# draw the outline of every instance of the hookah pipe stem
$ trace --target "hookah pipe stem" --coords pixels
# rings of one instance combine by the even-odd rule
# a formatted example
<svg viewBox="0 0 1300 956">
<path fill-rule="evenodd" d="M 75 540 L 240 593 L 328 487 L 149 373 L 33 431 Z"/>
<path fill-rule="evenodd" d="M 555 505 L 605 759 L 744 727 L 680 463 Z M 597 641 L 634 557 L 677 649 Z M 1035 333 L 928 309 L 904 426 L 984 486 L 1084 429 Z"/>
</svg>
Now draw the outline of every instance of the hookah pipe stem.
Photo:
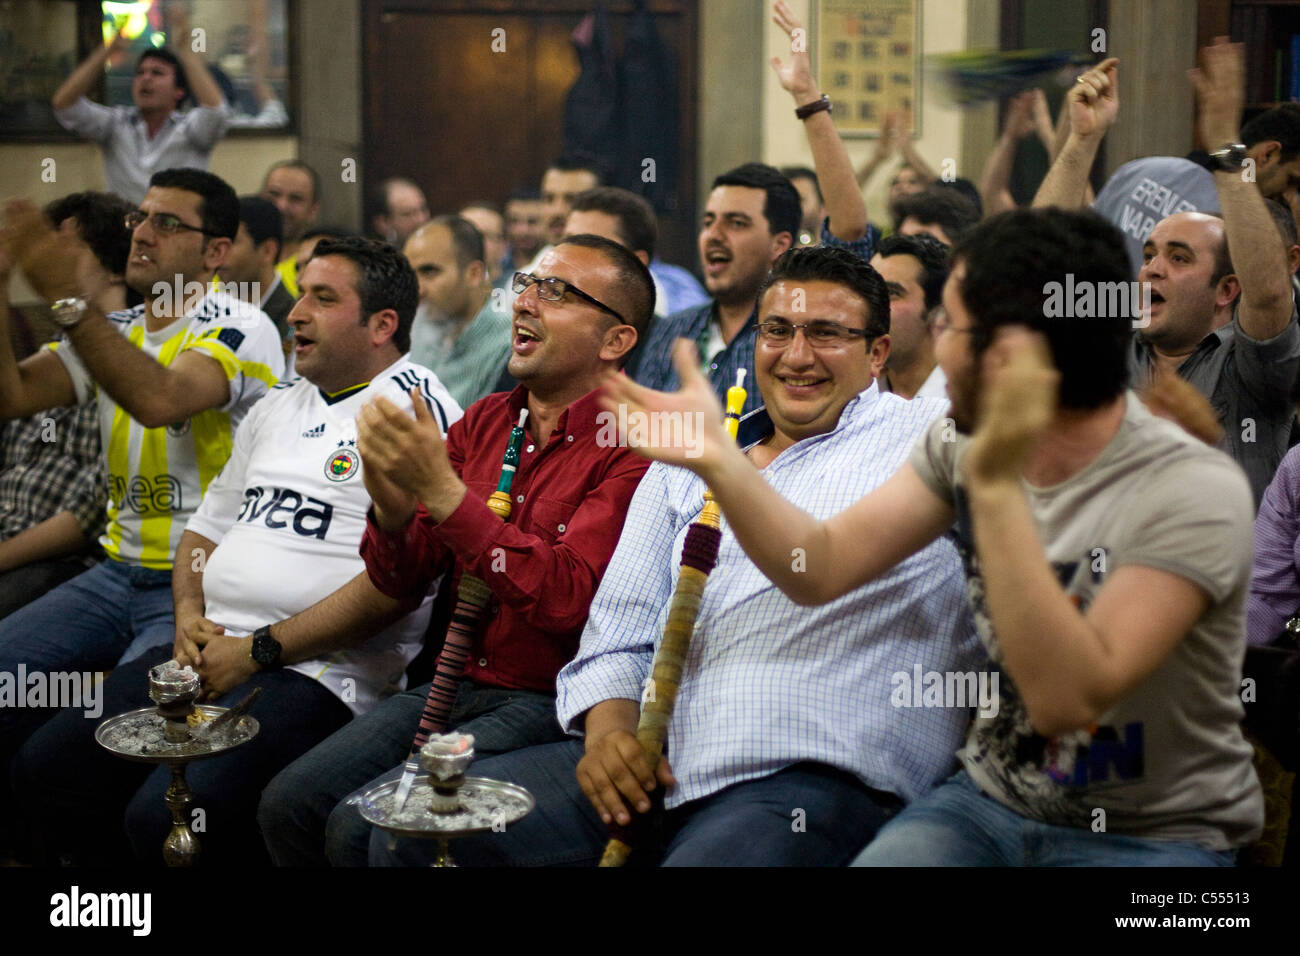
<svg viewBox="0 0 1300 956">
<path fill-rule="evenodd" d="M 653 772 L 660 759 L 707 578 L 716 563 L 721 538 L 720 511 L 712 492 L 706 489 L 702 512 L 688 530 L 684 544 L 680 572 L 661 641 L 653 658 L 652 673 L 635 735 Z M 630 828 L 614 824 L 611 828 L 611 837 L 599 863 L 600 867 L 621 867 L 632 850 Z M 746 391 L 743 386 L 746 369 L 737 370 L 737 383 L 727 391 L 725 426 L 731 438 L 736 439 L 740 415 L 746 400 Z"/>
<path fill-rule="evenodd" d="M 444 732 L 454 702 L 460 678 L 481 622 L 481 615 L 491 596 L 491 591 L 481 579 L 463 572 L 458 587 L 457 602 L 453 610 L 444 644 L 438 658 L 433 679 L 412 748 L 412 754 L 418 752 L 432 733 Z M 497 489 L 488 498 L 486 504 L 502 520 L 508 520 L 512 510 L 510 491 L 518 466 L 528 410 L 524 408 L 509 435 Z"/>
</svg>

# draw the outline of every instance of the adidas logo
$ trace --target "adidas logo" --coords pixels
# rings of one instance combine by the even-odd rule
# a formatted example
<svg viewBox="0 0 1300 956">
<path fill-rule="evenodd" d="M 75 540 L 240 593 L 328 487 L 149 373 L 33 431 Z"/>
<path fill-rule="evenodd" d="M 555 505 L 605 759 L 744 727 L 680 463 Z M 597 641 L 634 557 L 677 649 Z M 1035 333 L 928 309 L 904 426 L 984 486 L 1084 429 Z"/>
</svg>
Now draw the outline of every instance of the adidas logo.
<svg viewBox="0 0 1300 956">
<path fill-rule="evenodd" d="M 326 425 L 323 423 L 313 428 L 303 432 L 301 437 L 308 438 L 314 438 L 323 437 Z"/>
</svg>

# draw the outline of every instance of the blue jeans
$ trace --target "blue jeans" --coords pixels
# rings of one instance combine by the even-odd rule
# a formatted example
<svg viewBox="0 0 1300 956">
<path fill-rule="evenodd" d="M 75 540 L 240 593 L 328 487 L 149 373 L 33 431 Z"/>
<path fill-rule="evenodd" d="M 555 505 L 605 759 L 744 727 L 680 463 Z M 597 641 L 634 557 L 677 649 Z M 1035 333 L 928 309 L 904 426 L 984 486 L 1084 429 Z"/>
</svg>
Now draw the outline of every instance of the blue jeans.
<svg viewBox="0 0 1300 956">
<path fill-rule="evenodd" d="M 854 859 L 854 866 L 1232 866 L 1236 855 L 1230 851 L 1218 852 L 1193 844 L 1155 840 L 1042 823 L 1022 816 L 981 792 L 964 769 L 906 808 Z"/>
<path fill-rule="evenodd" d="M 365 866 L 371 827 L 347 801 L 381 780 L 399 776 L 417 730 L 429 684 L 397 694 L 358 717 L 279 773 L 264 791 L 257 816 L 265 842 L 274 864 L 284 866 Z M 555 713 L 555 698 L 538 692 L 491 688 L 462 679 L 450 717 L 451 725 L 475 736 L 476 753 L 490 755 L 564 738 Z"/>
<path fill-rule="evenodd" d="M 15 675 L 21 663 L 27 672 L 100 671 L 130 660 L 154 645 L 173 644 L 175 628 L 170 571 L 146 569 L 108 559 L 69 580 L 0 621 L 0 671 Z M 8 770 L 12 757 L 34 730 L 58 712 L 52 707 L 0 708 L 0 789 L 8 792 Z"/>
<path fill-rule="evenodd" d="M 800 763 L 764 777 L 739 783 L 661 814 L 653 811 L 643 841 L 629 863 L 671 866 L 835 866 L 846 864 L 863 840 L 869 840 L 900 805 L 896 797 L 869 789 L 849 773 L 820 764 Z M 470 774 L 517 783 L 531 792 L 537 804 L 532 812 L 505 830 L 452 841 L 451 854 L 460 866 L 590 866 L 598 863 L 610 833 L 577 783 L 576 767 L 584 752 L 583 741 L 568 741 L 535 747 L 475 763 Z M 394 841 L 377 828 L 371 840 L 371 865 L 429 865 L 436 847 L 432 841 L 401 838 Z"/>
<path fill-rule="evenodd" d="M 31 737 L 13 761 L 13 778 L 19 809 L 36 839 L 44 863 L 61 860 L 94 865 L 119 864 L 128 853 L 144 865 L 162 865 L 162 844 L 172 823 L 163 795 L 170 782 L 169 768 L 127 761 L 104 750 L 92 738 L 99 721 L 85 718 L 81 710 L 64 710 Z M 260 671 L 215 702 L 229 707 L 260 686 L 264 693 L 249 712 L 262 725 L 256 738 L 224 754 L 189 764 L 185 778 L 193 794 L 193 808 L 202 809 L 203 831 L 198 833 L 205 865 L 247 867 L 269 863 L 254 819 L 261 790 L 278 771 L 351 719 L 351 710 L 322 684 L 293 670 Z M 172 657 L 171 642 L 115 669 L 104 682 L 102 700 L 106 717 L 149 705 L 147 670 Z"/>
</svg>

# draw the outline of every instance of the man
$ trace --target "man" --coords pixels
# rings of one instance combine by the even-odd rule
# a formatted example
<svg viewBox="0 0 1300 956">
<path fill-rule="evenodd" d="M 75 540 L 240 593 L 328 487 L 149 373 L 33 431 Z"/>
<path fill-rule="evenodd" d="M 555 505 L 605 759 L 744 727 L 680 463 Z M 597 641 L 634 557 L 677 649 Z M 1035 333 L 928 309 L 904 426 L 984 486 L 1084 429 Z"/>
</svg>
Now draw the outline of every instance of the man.
<svg viewBox="0 0 1300 956">
<path fill-rule="evenodd" d="M 1001 674 L 996 712 L 976 715 L 959 756 L 963 770 L 903 811 L 865 852 L 864 862 L 987 865 L 1105 864 L 1222 865 L 1260 833 L 1264 803 L 1240 727 L 1244 600 L 1250 572 L 1252 507 L 1246 479 L 1225 455 L 1148 411 L 1127 389 L 1129 316 L 1067 317 L 1045 307 L 1044 287 L 1072 273 L 1075 283 L 1124 282 L 1129 274 L 1120 232 L 1096 215 L 1051 209 L 1005 213 L 978 226 L 954 251 L 935 345 L 953 403 L 948 418 L 935 421 L 902 467 L 880 488 L 825 522 L 783 501 L 725 439 L 711 388 L 680 350 L 684 389 L 676 396 L 662 396 L 612 377 L 606 399 L 636 412 L 707 410 L 709 423 L 691 457 L 666 447 L 645 450 L 701 474 L 745 551 L 778 587 L 801 604 L 821 604 L 859 586 L 951 529 L 967 567 L 967 594 L 981 639 Z M 806 560 L 791 564 L 792 547 Z"/>
<path fill-rule="evenodd" d="M 1286 251 L 1256 182 L 1245 172 L 1249 157 L 1225 146 L 1220 169 L 1213 174 L 1223 218 L 1197 212 L 1174 212 L 1154 226 L 1143 245 L 1144 264 L 1137 277 L 1150 292 L 1150 307 L 1130 345 L 1130 369 L 1135 386 L 1143 387 L 1161 370 L 1175 371 L 1209 399 L 1225 432 L 1223 448 L 1245 469 L 1257 504 L 1287 449 L 1295 412 L 1288 395 L 1300 367 L 1300 340 Z M 1079 179 L 1085 175 L 1102 137 L 1118 113 L 1117 61 L 1112 58 L 1085 74 L 1070 93 L 1071 133 L 1035 200 L 1035 206 L 1080 195 Z M 1241 48 L 1224 40 L 1202 50 L 1204 69 L 1195 74 L 1201 136 L 1206 143 L 1236 143 L 1243 91 Z M 1289 175 L 1270 166 L 1273 179 Z"/>
<path fill-rule="evenodd" d="M 503 264 L 506 254 L 505 228 L 503 215 L 494 205 L 484 200 L 462 207 L 458 215 L 469 222 L 481 233 L 484 247 L 484 259 L 488 281 L 493 288 L 504 288 L 508 283 L 513 281 L 513 273 L 509 276 L 504 275 Z"/>
<path fill-rule="evenodd" d="M 684 537 L 702 507 L 703 482 L 684 471 L 655 463 L 641 482 L 616 551 L 594 600 L 577 658 L 559 674 L 558 710 L 570 739 L 478 762 L 474 772 L 521 784 L 535 796 L 539 811 L 503 832 L 457 843 L 456 856 L 461 865 L 595 864 L 609 838 L 608 823 L 629 824 L 664 789 L 663 836 L 637 848 L 664 865 L 842 865 L 904 801 L 915 799 L 947 776 L 968 715 L 963 707 L 901 709 L 892 700 L 897 674 L 962 671 L 973 662 L 974 634 L 963 605 L 961 564 L 948 542 L 936 542 L 889 574 L 824 609 L 800 608 L 765 579 L 726 530 L 701 605 L 686 663 L 668 731 L 667 754 L 652 773 L 635 736 L 641 702 L 651 695 L 651 658 L 669 617 Z M 746 420 L 748 462 L 778 491 L 824 516 L 846 506 L 887 479 L 945 404 L 923 399 L 910 404 L 871 386 L 889 350 L 889 305 L 882 279 L 860 258 L 839 248 L 799 248 L 779 258 L 760 293 L 754 383 L 765 405 Z M 404 841 L 397 854 L 405 863 L 419 860 L 425 851 Z M 372 858 L 389 861 L 381 839 Z M 799 383 L 812 376 L 822 382 L 815 390 Z"/>
<path fill-rule="evenodd" d="M 780 170 L 792 183 L 800 195 L 802 215 L 797 245 L 814 245 L 818 240 L 824 212 L 824 201 L 815 171 L 804 166 L 786 166 Z"/>
<path fill-rule="evenodd" d="M 648 201 L 632 192 L 614 187 L 597 186 L 574 197 L 565 227 L 565 235 L 593 234 L 617 242 L 634 254 L 654 275 L 653 264 L 657 242 L 658 228 L 654 212 Z M 666 300 L 660 283 L 655 279 L 656 298 L 655 317 L 667 317 Z M 640 352 L 639 348 L 629 359 L 628 374 L 634 374 Z"/>
<path fill-rule="evenodd" d="M 462 407 L 468 407 L 492 390 L 498 374 L 511 350 L 511 319 L 504 305 L 504 297 L 494 293 L 487 279 L 484 245 L 480 232 L 468 221 L 457 216 L 439 216 L 412 234 L 403 250 L 419 281 L 420 305 L 412 330 L 411 360 L 434 371 Z"/>
<path fill-rule="evenodd" d="M 275 204 L 282 217 L 282 259 L 277 265 L 277 271 L 290 294 L 296 299 L 299 294 L 297 276 L 300 265 L 297 246 L 318 218 L 321 204 L 320 178 L 315 169 L 298 159 L 280 160 L 271 166 L 264 179 L 261 195 Z"/>
<path fill-rule="evenodd" d="M 126 51 L 129 43 L 119 31 L 108 46 L 98 46 L 55 91 L 51 104 L 61 125 L 80 136 L 102 144 L 107 189 L 132 203 L 139 202 L 149 187 L 150 177 L 159 170 L 179 167 L 208 168 L 210 152 L 226 131 L 229 116 L 220 89 L 201 56 L 191 49 L 188 15 L 178 5 L 169 8 L 169 34 L 178 40 L 175 51 L 165 48 L 148 48 L 139 56 L 132 88 L 133 107 L 108 107 L 91 102 L 86 96 L 102 78 L 107 58 Z M 183 115 L 178 112 L 179 105 L 192 93 L 198 105 Z"/>
<path fill-rule="evenodd" d="M 707 290 L 713 298 L 705 305 L 675 314 L 652 325 L 635 379 L 651 388 L 675 388 L 677 378 L 670 361 L 670 348 L 675 338 L 684 337 L 697 342 L 705 369 L 720 396 L 734 383 L 738 367 L 751 371 L 756 337 L 755 294 L 772 263 L 791 246 L 800 221 L 799 195 L 789 181 L 771 166 L 751 162 L 718 176 L 713 183 L 697 242 Z M 752 391 L 747 399 L 745 413 L 757 407 L 758 395 Z"/>
<path fill-rule="evenodd" d="M 541 181 L 540 192 L 543 209 L 542 220 L 546 242 L 553 244 L 558 243 L 565 234 L 565 225 L 574 198 L 580 193 L 601 185 L 603 181 L 602 173 L 588 161 L 574 157 L 562 156 L 549 166 L 544 173 Z"/>
<path fill-rule="evenodd" d="M 412 181 L 402 177 L 391 177 L 382 181 L 376 188 L 372 202 L 375 212 L 371 220 L 372 229 L 376 235 L 396 248 L 401 248 L 413 232 L 431 218 L 424 192 Z"/>
<path fill-rule="evenodd" d="M 186 778 L 213 840 L 202 840 L 205 862 L 246 866 L 266 856 L 254 818 L 260 792 L 276 772 L 349 720 L 404 686 L 404 671 L 418 649 L 429 618 L 429 600 L 390 600 L 371 586 L 358 553 L 370 500 L 360 473 L 354 416 L 377 393 L 409 409 L 413 395 L 438 430 L 460 417 L 460 409 L 434 377 L 404 357 L 417 297 L 415 277 L 394 249 L 367 240 L 324 242 L 302 276 L 304 295 L 292 312 L 298 380 L 278 385 L 252 409 L 236 434 L 234 451 L 180 538 L 172 579 L 177 625 L 172 640 L 115 669 L 103 684 L 103 705 L 109 715 L 148 704 L 149 668 L 173 658 L 198 671 L 206 697 L 230 706 L 258 686 L 265 694 L 252 711 L 264 731 L 238 751 L 191 766 Z M 171 774 L 165 769 L 124 763 L 95 744 L 93 723 L 69 708 L 34 735 L 15 761 L 17 795 L 47 854 L 86 863 L 120 862 L 123 826 L 137 863 L 157 865 L 171 819 L 163 798 Z M 87 829 L 68 840 L 60 820 L 82 819 Z"/>
<path fill-rule="evenodd" d="M 945 398 L 946 380 L 935 356 L 931 318 L 940 307 L 943 287 L 948 275 L 948 249 L 932 236 L 922 234 L 910 236 L 894 235 L 882 240 L 871 264 L 885 281 L 890 296 L 890 354 L 884 371 L 879 378 L 880 389 L 893 392 L 907 399 L 918 397 Z"/>
<path fill-rule="evenodd" d="M 522 188 L 514 191 L 506 201 L 504 209 L 506 237 L 508 241 L 508 251 L 503 264 L 503 272 L 512 282 L 514 271 L 527 271 L 527 267 L 537 255 L 544 242 L 542 226 L 543 207 L 537 190 L 533 188 Z"/>
<path fill-rule="evenodd" d="M 896 233 L 906 236 L 926 234 L 949 246 L 960 240 L 980 219 L 979 211 L 972 200 L 958 190 L 937 185 L 933 185 L 900 200 L 896 205 Z"/>
<path fill-rule="evenodd" d="M 277 381 L 284 365 L 278 337 L 270 321 L 258 309 L 209 288 L 214 272 L 222 266 L 238 226 L 238 200 L 228 184 L 207 172 L 180 168 L 156 173 L 141 205 L 126 221 L 133 231 L 126 283 L 145 298 L 141 306 L 106 316 L 82 266 L 74 234 L 51 232 L 33 208 L 20 202 L 9 205 L 5 237 L 35 289 L 47 300 L 55 300 L 54 318 L 67 331 L 64 341 L 17 364 L 0 361 L 0 416 L 13 419 L 46 408 L 97 401 L 109 490 L 108 526 L 100 541 L 108 559 L 0 622 L 0 671 L 13 672 L 20 662 L 30 670 L 107 669 L 173 637 L 173 612 L 170 585 L 173 559 L 184 525 L 227 460 L 236 428 L 254 402 Z M 0 708 L 0 751 L 14 746 L 51 713 L 47 708 Z"/>
<path fill-rule="evenodd" d="M 280 212 L 272 202 L 259 196 L 240 197 L 240 222 L 236 237 L 226 261 L 221 270 L 221 282 L 230 287 L 225 290 L 259 307 L 274 323 L 287 353 L 291 346 L 291 334 L 287 318 L 296 301 L 286 288 L 275 266 L 281 257 L 283 238 Z"/>
<path fill-rule="evenodd" d="M 515 301 L 511 372 L 522 384 L 514 392 L 491 395 L 471 406 L 442 442 L 427 420 L 414 420 L 387 402 L 374 401 L 359 418 L 359 446 L 374 507 L 362 550 L 374 586 L 392 598 L 422 594 L 444 569 L 476 576 L 493 592 L 488 611 L 471 651 L 449 724 L 475 736 L 480 755 L 561 739 L 555 716 L 555 675 L 575 652 L 592 597 L 616 544 L 627 507 L 646 464 L 628 449 L 603 439 L 597 422 L 597 386 L 622 363 L 653 310 L 653 288 L 643 266 L 619 245 L 590 235 L 561 241 L 544 256 Z M 258 818 L 274 862 L 284 865 L 365 865 L 370 829 L 344 797 L 405 761 L 417 729 L 429 684 L 383 702 L 283 771 L 266 789 Z M 508 522 L 488 510 L 485 501 L 498 484 L 506 438 L 527 409 L 527 431 L 510 492 L 514 506 Z"/>
</svg>

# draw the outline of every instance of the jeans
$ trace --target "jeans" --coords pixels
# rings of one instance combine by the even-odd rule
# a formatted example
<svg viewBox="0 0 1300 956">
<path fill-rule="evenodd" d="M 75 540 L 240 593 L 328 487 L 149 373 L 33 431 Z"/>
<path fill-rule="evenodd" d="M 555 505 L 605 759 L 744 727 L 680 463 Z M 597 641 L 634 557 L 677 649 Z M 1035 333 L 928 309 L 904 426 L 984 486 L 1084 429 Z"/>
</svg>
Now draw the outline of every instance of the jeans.
<svg viewBox="0 0 1300 956">
<path fill-rule="evenodd" d="M 103 749 L 92 738 L 99 721 L 86 719 L 81 710 L 63 710 L 28 740 L 13 762 L 13 778 L 19 809 L 37 839 L 44 861 L 114 865 L 129 853 L 142 864 L 162 865 L 162 844 L 172 824 L 163 797 L 170 780 L 169 768 L 128 761 Z M 201 862 L 215 866 L 245 866 L 269 863 L 254 819 L 261 791 L 278 771 L 348 721 L 352 715 L 348 707 L 319 682 L 291 670 L 260 671 L 215 702 L 230 707 L 258 686 L 264 691 L 249 713 L 261 723 L 257 737 L 221 755 L 192 762 L 186 767 L 186 780 L 194 795 L 189 817 L 201 844 Z M 150 705 L 147 669 L 172 657 L 171 641 L 116 669 L 103 683 L 103 713 L 108 716 Z"/>
<path fill-rule="evenodd" d="M 906 808 L 854 859 L 854 866 L 1232 866 L 1235 853 L 1214 851 L 1197 845 L 1094 832 L 1089 828 L 1057 826 L 1025 818 L 981 792 L 964 769 Z"/>
<path fill-rule="evenodd" d="M 0 672 L 17 675 L 20 663 L 29 675 L 35 672 L 101 671 L 130 660 L 151 647 L 174 641 L 174 615 L 170 571 L 147 569 L 108 559 L 69 580 L 0 621 Z M 9 800 L 9 767 L 14 754 L 35 729 L 58 713 L 58 707 L 0 707 L 0 814 L 6 813 Z"/>
<path fill-rule="evenodd" d="M 839 866 L 848 862 L 863 839 L 869 840 L 901 805 L 895 796 L 870 789 L 848 773 L 819 763 L 800 763 L 767 776 L 740 783 L 658 815 L 653 810 L 641 842 L 628 864 L 674 866 Z M 576 780 L 576 767 L 585 750 L 581 740 L 568 741 L 535 747 L 475 763 L 471 774 L 520 784 L 532 794 L 537 805 L 526 817 L 504 830 L 455 840 L 450 844 L 453 857 L 460 866 L 590 866 L 598 863 L 610 834 Z M 371 840 L 371 865 L 429 865 L 436 849 L 432 841 L 401 838 L 394 841 L 377 828 Z"/>
<path fill-rule="evenodd" d="M 365 866 L 371 827 L 347 801 L 380 781 L 398 777 L 412 745 L 430 684 L 395 695 L 360 716 L 279 773 L 264 791 L 257 818 L 273 863 L 283 866 Z M 490 755 L 564 738 L 555 713 L 555 698 L 543 693 L 487 687 L 462 679 L 450 717 L 451 726 L 474 735 L 477 754 Z"/>
<path fill-rule="evenodd" d="M 0 619 L 3 619 L 72 578 L 84 573 L 87 569 L 86 564 L 81 555 L 32 562 L 0 574 Z"/>
</svg>

